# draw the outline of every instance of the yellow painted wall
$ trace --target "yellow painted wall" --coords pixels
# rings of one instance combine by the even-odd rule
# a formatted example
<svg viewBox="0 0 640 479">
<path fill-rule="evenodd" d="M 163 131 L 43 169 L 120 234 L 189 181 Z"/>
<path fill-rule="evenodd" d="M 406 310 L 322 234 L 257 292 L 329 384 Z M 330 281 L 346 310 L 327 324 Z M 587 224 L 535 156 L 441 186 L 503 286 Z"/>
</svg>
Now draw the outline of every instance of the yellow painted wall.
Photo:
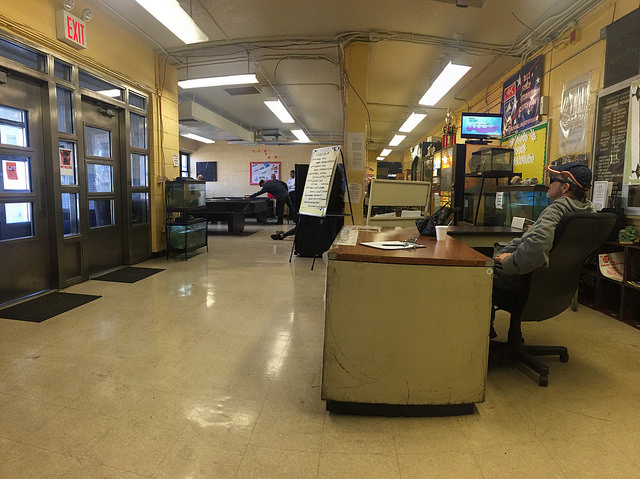
<svg viewBox="0 0 640 479">
<path fill-rule="evenodd" d="M 91 8 L 94 14 L 92 19 L 87 25 L 87 50 L 77 50 L 56 39 L 55 11 L 62 8 L 63 0 L 31 0 L 9 1 L 1 0 L 0 5 L 0 29 L 25 40 L 35 46 L 71 62 L 139 90 L 149 95 L 149 124 L 150 150 L 152 251 L 164 250 L 164 235 L 163 176 L 175 177 L 178 169 L 173 167 L 172 155 L 178 153 L 177 72 L 175 68 L 156 56 L 152 48 L 102 12 L 99 3 L 76 0 L 76 4 L 71 13 L 79 17 L 84 8 Z"/>
<path fill-rule="evenodd" d="M 366 149 L 366 142 L 370 133 L 368 129 L 368 113 L 365 105 L 368 95 L 368 79 L 369 45 L 361 42 L 355 42 L 345 47 L 344 58 L 344 71 L 348 78 L 344 90 L 345 122 L 344 139 L 348 142 L 349 135 L 354 133 L 363 134 L 365 139 L 364 152 L 360 159 L 360 170 L 350 169 L 350 165 L 347 161 L 347 175 L 349 183 L 364 185 L 359 201 L 351 203 L 351 211 L 355 224 L 363 224 L 362 206 L 364 198 L 365 172 L 367 168 L 368 156 Z M 345 206 L 345 212 L 349 213 L 349 207 Z"/>
</svg>

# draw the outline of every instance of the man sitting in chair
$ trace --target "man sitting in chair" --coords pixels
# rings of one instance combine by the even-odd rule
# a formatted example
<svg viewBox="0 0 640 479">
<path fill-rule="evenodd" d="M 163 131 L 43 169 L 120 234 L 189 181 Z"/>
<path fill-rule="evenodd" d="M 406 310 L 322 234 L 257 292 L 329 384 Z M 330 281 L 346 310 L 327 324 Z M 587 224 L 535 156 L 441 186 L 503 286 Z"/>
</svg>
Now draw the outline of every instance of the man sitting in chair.
<svg viewBox="0 0 640 479">
<path fill-rule="evenodd" d="M 528 283 L 528 274 L 543 266 L 549 266 L 549 252 L 553 245 L 556 226 L 565 213 L 577 211 L 586 213 L 595 211 L 591 202 L 586 198 L 592 179 L 592 172 L 584 163 L 576 161 L 556 166 L 547 166 L 546 170 L 550 173 L 549 186 L 547 197 L 553 201 L 541 214 L 537 220 L 520 238 L 516 238 L 506 244 L 498 244 L 494 258 L 493 303 L 501 304 L 501 298 L 507 298 L 526 290 Z M 491 337 L 497 337 L 492 323 L 491 330 Z"/>
</svg>

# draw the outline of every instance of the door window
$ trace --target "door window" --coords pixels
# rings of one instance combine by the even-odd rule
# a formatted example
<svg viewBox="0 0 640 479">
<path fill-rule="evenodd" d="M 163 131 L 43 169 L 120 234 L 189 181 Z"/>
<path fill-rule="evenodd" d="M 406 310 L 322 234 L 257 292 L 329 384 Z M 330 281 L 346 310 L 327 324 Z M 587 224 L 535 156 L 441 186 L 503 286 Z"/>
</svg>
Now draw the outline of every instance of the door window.
<svg viewBox="0 0 640 479">
<path fill-rule="evenodd" d="M 8 202 L 4 203 L 0 203 L 0 241 L 34 236 L 34 226 L 32 218 L 33 206 L 33 202 Z"/>
<path fill-rule="evenodd" d="M 67 186 L 72 185 L 77 185 L 77 169 L 76 146 L 76 142 L 70 141 L 60 140 L 59 143 L 60 168 L 61 180 L 61 185 Z"/>
<path fill-rule="evenodd" d="M 86 153 L 87 156 L 111 158 L 111 131 L 88 126 L 85 129 Z"/>
<path fill-rule="evenodd" d="M 110 165 L 94 163 L 86 163 L 87 170 L 88 188 L 89 193 L 109 193 L 113 192 L 113 167 Z"/>
<path fill-rule="evenodd" d="M 30 177 L 30 165 L 28 157 L 4 155 L 0 155 L 2 170 L 0 173 L 1 180 L 0 185 L 0 192 L 31 192 Z"/>
<path fill-rule="evenodd" d="M 149 222 L 148 204 L 149 202 L 149 194 L 145 192 L 141 192 L 139 193 L 132 193 L 132 224 L 145 224 Z"/>
<path fill-rule="evenodd" d="M 79 234 L 78 198 L 78 195 L 74 193 L 62 193 L 62 207 L 63 229 L 63 233 L 64 237 Z"/>
<path fill-rule="evenodd" d="M 131 153 L 131 186 L 136 187 L 144 187 L 148 186 L 148 164 L 147 155 L 140 154 L 136 153 Z"/>
<path fill-rule="evenodd" d="M 130 142 L 132 147 L 140 148 L 144 149 L 147 147 L 146 140 L 147 142 L 146 127 L 147 129 L 146 121 L 146 117 L 134 113 L 130 113 Z"/>
<path fill-rule="evenodd" d="M 93 228 L 108 226 L 115 224 L 114 217 L 114 200 L 104 199 L 96 199 L 94 200 L 89 200 L 89 219 L 90 227 Z"/>
<path fill-rule="evenodd" d="M 27 124 L 27 113 L 26 111 L 0 105 L 0 143 L 13 146 L 26 147 L 28 146 Z"/>
<path fill-rule="evenodd" d="M 56 89 L 57 114 L 58 122 L 58 131 L 66 133 L 73 134 L 74 132 L 73 109 L 73 91 L 64 88 L 58 87 Z"/>
</svg>

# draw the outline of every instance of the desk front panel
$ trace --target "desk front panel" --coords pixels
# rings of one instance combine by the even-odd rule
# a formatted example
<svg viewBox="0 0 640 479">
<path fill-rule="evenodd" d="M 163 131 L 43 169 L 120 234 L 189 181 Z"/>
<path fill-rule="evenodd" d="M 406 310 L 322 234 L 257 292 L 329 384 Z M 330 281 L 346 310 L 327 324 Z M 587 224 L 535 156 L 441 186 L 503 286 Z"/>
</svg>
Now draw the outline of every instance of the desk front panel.
<svg viewBox="0 0 640 479">
<path fill-rule="evenodd" d="M 322 396 L 324 400 L 352 403 L 406 405 L 446 405 L 467 404 L 484 401 L 488 353 L 491 300 L 492 268 L 485 263 L 475 266 L 453 266 L 433 264 L 398 264 L 329 259 L 327 270 L 325 331 L 323 361 Z M 451 239 L 446 242 L 460 243 Z"/>
</svg>

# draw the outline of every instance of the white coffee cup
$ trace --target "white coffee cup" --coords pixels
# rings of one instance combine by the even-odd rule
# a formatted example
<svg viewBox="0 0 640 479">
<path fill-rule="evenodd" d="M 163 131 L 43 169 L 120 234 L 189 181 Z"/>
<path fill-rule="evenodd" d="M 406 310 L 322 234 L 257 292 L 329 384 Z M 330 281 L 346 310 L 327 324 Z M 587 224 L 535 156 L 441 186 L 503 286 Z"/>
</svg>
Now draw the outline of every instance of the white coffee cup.
<svg viewBox="0 0 640 479">
<path fill-rule="evenodd" d="M 447 232 L 448 226 L 446 225 L 442 225 L 444 226 L 436 226 L 436 235 L 437 241 L 442 241 L 446 240 L 447 236 Z"/>
</svg>

